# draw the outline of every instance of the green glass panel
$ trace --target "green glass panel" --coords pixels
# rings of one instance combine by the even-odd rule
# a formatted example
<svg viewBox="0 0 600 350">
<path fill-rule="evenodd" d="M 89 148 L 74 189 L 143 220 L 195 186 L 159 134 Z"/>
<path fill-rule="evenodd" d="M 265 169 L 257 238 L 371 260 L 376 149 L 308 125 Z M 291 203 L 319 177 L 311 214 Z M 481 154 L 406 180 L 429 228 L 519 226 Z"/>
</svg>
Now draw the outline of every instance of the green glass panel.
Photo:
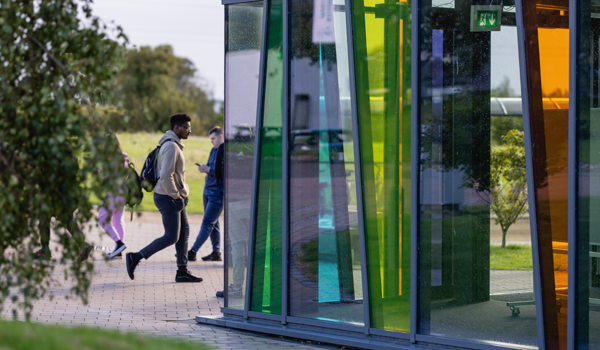
<svg viewBox="0 0 600 350">
<path fill-rule="evenodd" d="M 260 158 L 259 167 L 254 250 L 254 257 L 250 310 L 273 314 L 281 314 L 282 274 L 282 135 L 282 75 L 283 71 L 282 52 L 282 0 L 269 1 L 267 32 L 267 41 L 264 104 L 264 111 L 262 117 L 262 127 L 260 131 Z"/>
<path fill-rule="evenodd" d="M 411 82 L 411 2 L 391 2 L 383 0 L 355 0 L 352 7 L 353 15 L 356 80 L 362 181 L 367 255 L 369 295 L 372 328 L 408 332 L 410 328 L 410 167 L 411 122 L 410 90 Z"/>
</svg>

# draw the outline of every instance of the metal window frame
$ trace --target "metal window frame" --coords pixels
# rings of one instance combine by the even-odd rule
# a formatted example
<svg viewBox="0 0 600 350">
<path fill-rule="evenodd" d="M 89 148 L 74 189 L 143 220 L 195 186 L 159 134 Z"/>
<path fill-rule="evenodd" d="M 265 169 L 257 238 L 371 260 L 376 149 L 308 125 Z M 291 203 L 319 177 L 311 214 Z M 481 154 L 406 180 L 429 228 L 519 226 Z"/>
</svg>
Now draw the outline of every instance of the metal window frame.
<svg viewBox="0 0 600 350">
<path fill-rule="evenodd" d="M 411 279 L 410 312 L 410 342 L 415 344 L 417 340 L 418 324 L 419 290 L 418 286 L 419 278 L 419 244 L 420 212 L 419 208 L 420 204 L 420 147 L 421 83 L 420 49 L 422 42 L 422 35 L 421 24 L 422 10 L 421 1 L 415 0 L 412 3 L 412 28 L 411 39 L 412 43 L 411 52 L 411 89 L 412 93 L 411 100 Z"/>
<path fill-rule="evenodd" d="M 358 94 L 356 86 L 355 63 L 354 48 L 352 0 L 345 0 L 345 6 L 348 55 L 350 86 L 352 122 L 355 170 L 355 182 L 361 185 L 356 187 L 358 224 L 359 234 L 359 246 L 361 265 L 361 279 L 363 290 L 363 308 L 364 334 L 368 336 L 371 332 L 370 313 L 370 299 L 369 294 L 366 244 L 365 227 L 362 186 L 362 171 L 360 147 L 360 135 L 359 130 L 357 98 Z"/>
<path fill-rule="evenodd" d="M 567 350 L 577 350 L 579 343 L 577 328 L 579 313 L 579 266 L 580 243 L 579 238 L 579 199 L 579 126 L 580 105 L 579 101 L 580 89 L 579 79 L 581 72 L 579 60 L 582 49 L 580 43 L 581 35 L 580 20 L 583 9 L 581 2 L 590 0 L 569 0 L 569 91 L 568 171 L 568 284 L 569 290 L 567 304 L 568 308 L 567 315 Z"/>
<path fill-rule="evenodd" d="M 511 343 L 506 343 L 490 341 L 476 341 L 465 339 L 451 338 L 436 336 L 417 334 L 416 338 L 418 342 L 425 342 L 433 344 L 469 349 L 484 350 L 498 350 L 513 349 L 532 350 L 537 348 L 533 346 L 529 346 Z"/>
<path fill-rule="evenodd" d="M 288 279 L 289 273 L 289 260 L 290 214 L 289 185 L 290 181 L 289 172 L 289 120 L 290 116 L 289 99 L 290 89 L 289 68 L 290 64 L 289 55 L 289 0 L 282 0 L 282 15 L 283 31 L 282 35 L 283 67 L 283 77 L 282 81 L 283 89 L 282 103 L 283 107 L 282 116 L 282 203 L 283 207 L 282 214 L 282 275 L 281 324 L 284 325 L 287 323 L 289 299 L 289 284 Z"/>
<path fill-rule="evenodd" d="M 223 257 L 223 270 L 224 286 L 228 285 L 229 277 L 229 254 L 227 254 L 228 230 L 229 227 L 228 222 L 228 210 L 223 210 L 224 219 L 223 226 L 223 234 L 225 250 Z M 224 58 L 223 62 L 224 66 L 224 97 L 227 92 L 227 56 L 229 40 L 228 22 L 229 14 L 229 6 L 223 6 L 224 14 L 224 34 L 225 38 L 224 43 Z M 227 122 L 228 118 L 224 118 L 227 114 L 227 108 L 226 103 L 223 103 L 223 113 L 224 117 L 223 124 L 224 130 L 227 130 Z M 224 288 L 224 307 L 228 308 L 228 288 Z M 228 203 L 227 198 L 227 193 L 226 189 L 223 193 L 223 199 L 224 209 L 226 209 Z M 225 187 L 227 184 L 227 166 L 224 166 L 224 179 Z M 227 156 L 227 151 L 224 155 L 226 162 Z"/>
<path fill-rule="evenodd" d="M 247 265 L 244 310 L 244 319 L 248 319 L 250 303 L 250 293 L 252 289 L 252 277 L 255 239 L 256 225 L 256 218 L 257 212 L 256 208 L 258 200 L 258 191 L 260 155 L 260 144 L 262 125 L 262 116 L 264 111 L 265 79 L 267 59 L 266 51 L 267 47 L 267 41 L 268 11 L 269 7 L 268 0 L 263 0 L 263 14 L 261 36 L 261 42 L 259 74 L 259 80 L 258 95 L 255 130 L 255 140 L 253 164 L 253 181 L 252 186 L 251 211 L 249 229 L 249 240 L 247 246 Z"/>
<path fill-rule="evenodd" d="M 413 344 L 410 333 L 405 332 L 395 331 L 386 330 L 375 328 L 371 328 L 369 332 L 373 335 L 391 338 L 401 339 L 404 340 L 409 341 Z"/>
<path fill-rule="evenodd" d="M 246 311 L 238 309 L 233 309 L 229 307 L 222 307 L 221 309 L 221 313 L 226 314 L 241 316 L 244 316 Z"/>
<path fill-rule="evenodd" d="M 280 315 L 264 313 L 262 312 L 252 311 L 248 311 L 248 316 L 255 319 L 261 319 L 275 321 L 280 321 L 281 317 Z"/>
<path fill-rule="evenodd" d="M 364 326 L 332 321 L 328 321 L 317 319 L 301 317 L 292 316 L 288 316 L 287 319 L 288 324 L 294 324 L 311 326 L 316 327 L 320 327 L 333 330 L 340 330 L 348 332 L 362 333 Z"/>
<path fill-rule="evenodd" d="M 534 288 L 538 343 L 539 350 L 545 350 L 546 346 L 545 341 L 545 334 L 542 301 L 542 293 L 539 249 L 538 242 L 536 201 L 534 181 L 533 154 L 533 147 L 531 133 L 531 121 L 529 113 L 529 97 L 527 68 L 526 45 L 526 39 L 524 23 L 524 12 L 523 2 L 528 0 L 515 0 L 516 12 L 518 47 L 519 61 L 521 80 L 521 86 L 523 125 L 525 144 L 527 187 L 529 195 L 528 199 L 530 219 L 530 228 L 532 240 L 532 254 L 533 266 Z"/>
<path fill-rule="evenodd" d="M 239 4 L 257 2 L 261 2 L 261 0 L 222 0 L 222 5 L 226 5 Z"/>
</svg>

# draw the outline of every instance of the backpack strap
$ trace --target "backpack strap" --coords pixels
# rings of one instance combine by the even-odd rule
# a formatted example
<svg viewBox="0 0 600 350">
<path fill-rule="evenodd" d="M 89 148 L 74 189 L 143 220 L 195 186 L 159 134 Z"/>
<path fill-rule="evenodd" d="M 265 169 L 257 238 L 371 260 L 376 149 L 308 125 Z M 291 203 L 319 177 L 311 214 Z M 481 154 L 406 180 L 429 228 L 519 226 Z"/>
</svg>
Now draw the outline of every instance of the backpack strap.
<svg viewBox="0 0 600 350">
<path fill-rule="evenodd" d="M 175 140 L 173 139 L 168 139 L 163 142 L 163 143 L 158 145 L 159 150 L 166 142 L 172 141 L 170 142 L 175 142 Z M 160 178 L 160 176 L 156 178 L 157 183 Z M 157 152 L 156 160 L 158 160 L 158 153 L 160 152 Z"/>
<path fill-rule="evenodd" d="M 159 147 L 163 147 L 161 146 L 165 144 L 165 143 L 170 141 L 175 142 L 175 140 L 173 139 L 169 139 L 165 140 L 161 145 L 160 143 Z"/>
</svg>

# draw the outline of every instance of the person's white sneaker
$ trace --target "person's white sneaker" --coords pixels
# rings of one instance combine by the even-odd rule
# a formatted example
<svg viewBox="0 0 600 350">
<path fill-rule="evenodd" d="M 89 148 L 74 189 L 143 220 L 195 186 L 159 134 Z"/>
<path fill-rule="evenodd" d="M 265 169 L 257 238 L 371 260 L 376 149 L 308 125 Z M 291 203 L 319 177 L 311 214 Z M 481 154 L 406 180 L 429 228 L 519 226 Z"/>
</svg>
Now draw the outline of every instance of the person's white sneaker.
<svg viewBox="0 0 600 350">
<path fill-rule="evenodd" d="M 120 253 L 126 249 L 126 245 L 120 241 L 118 241 L 116 246 L 113 252 L 109 253 L 106 254 L 107 257 L 111 259 L 117 257 L 115 256 L 121 255 Z"/>
</svg>

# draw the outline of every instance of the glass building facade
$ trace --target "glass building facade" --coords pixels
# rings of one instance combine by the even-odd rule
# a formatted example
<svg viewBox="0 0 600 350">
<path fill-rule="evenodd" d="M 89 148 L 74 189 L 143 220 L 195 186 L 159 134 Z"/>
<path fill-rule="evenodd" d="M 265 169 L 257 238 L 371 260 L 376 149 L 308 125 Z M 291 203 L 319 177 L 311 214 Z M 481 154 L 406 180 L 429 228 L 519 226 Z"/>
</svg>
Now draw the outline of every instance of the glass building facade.
<svg viewBox="0 0 600 350">
<path fill-rule="evenodd" d="M 225 125 L 226 149 L 225 210 L 225 305 L 220 318 L 197 316 L 197 322 L 368 349 L 448 346 L 477 349 L 514 348 L 570 350 L 600 348 L 600 0 L 222 0 L 225 13 Z"/>
</svg>

